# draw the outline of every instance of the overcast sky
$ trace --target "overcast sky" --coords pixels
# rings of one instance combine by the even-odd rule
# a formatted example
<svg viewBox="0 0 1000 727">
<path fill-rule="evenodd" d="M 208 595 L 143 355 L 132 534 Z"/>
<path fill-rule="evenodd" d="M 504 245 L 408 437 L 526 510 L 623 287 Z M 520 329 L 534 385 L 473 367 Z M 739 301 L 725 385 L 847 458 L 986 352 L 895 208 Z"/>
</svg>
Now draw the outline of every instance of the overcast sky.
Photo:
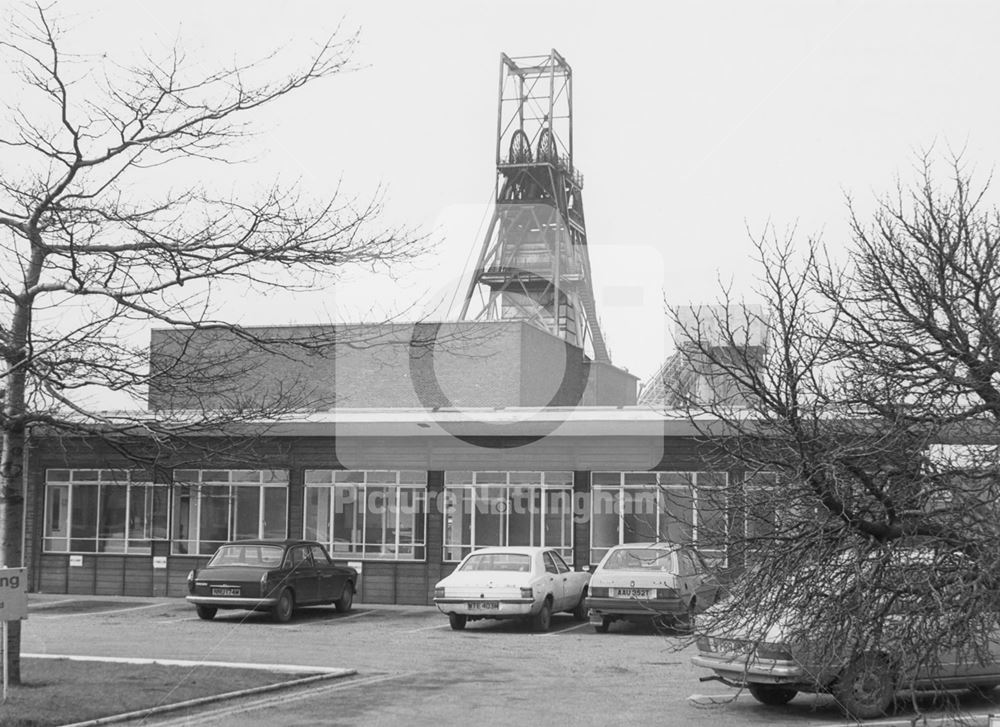
<svg viewBox="0 0 1000 727">
<path fill-rule="evenodd" d="M 989 174 L 1000 158 L 1000 110 L 996 79 L 1000 3 L 950 1 L 732 2 L 371 2 L 110 2 L 93 0 L 59 5 L 74 36 L 85 32 L 91 47 L 116 55 L 142 48 L 155 55 L 177 42 L 204 68 L 272 50 L 306 48 L 338 27 L 361 30 L 354 72 L 315 84 L 262 118 L 258 161 L 250 173 L 298 178 L 319 198 L 337 186 L 364 196 L 384 186 L 388 219 L 416 226 L 442 242 L 436 253 L 391 285 L 344 283 L 322 301 L 247 309 L 262 323 L 310 322 L 336 316 L 355 318 L 428 302 L 457 290 L 480 245 L 495 181 L 494 158 L 499 54 L 524 55 L 558 50 L 573 67 L 575 164 L 585 175 L 586 220 L 599 310 L 614 362 L 645 379 L 671 348 L 662 303 L 712 302 L 720 278 L 748 291 L 752 282 L 747 231 L 760 231 L 768 221 L 782 230 L 796 225 L 801 239 L 820 234 L 830 246 L 843 246 L 845 231 L 844 195 L 849 192 L 863 206 L 901 177 L 910 180 L 916 153 L 931 146 L 943 153 L 961 148 L 978 173 Z"/>
</svg>

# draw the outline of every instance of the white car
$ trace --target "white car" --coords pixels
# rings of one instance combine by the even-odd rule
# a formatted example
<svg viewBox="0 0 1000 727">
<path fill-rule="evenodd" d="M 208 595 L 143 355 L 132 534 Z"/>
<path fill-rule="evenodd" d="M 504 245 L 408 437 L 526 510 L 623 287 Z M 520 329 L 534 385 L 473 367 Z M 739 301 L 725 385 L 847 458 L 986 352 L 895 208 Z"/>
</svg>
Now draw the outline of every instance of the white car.
<svg viewBox="0 0 1000 727">
<path fill-rule="evenodd" d="M 810 587 L 814 599 L 803 597 L 800 603 L 787 603 L 755 623 L 749 623 L 736 612 L 728 618 L 724 603 L 708 611 L 708 621 L 713 625 L 697 636 L 698 655 L 692 657 L 693 665 L 711 670 L 716 674 L 700 678 L 747 689 L 753 698 L 765 705 L 784 706 L 799 693 L 831 693 L 847 716 L 856 720 L 879 718 L 889 709 L 899 691 L 925 691 L 941 693 L 946 690 L 967 689 L 982 693 L 1000 686 L 1000 627 L 997 611 L 969 611 L 971 589 L 983 581 L 962 581 L 972 568 L 961 554 L 898 546 L 887 555 L 855 556 L 825 564 L 817 581 L 830 589 L 828 595 Z M 823 599 L 839 599 L 839 595 L 860 587 L 877 617 L 838 632 L 837 622 L 827 627 L 818 616 L 827 613 Z M 869 564 L 881 574 L 872 578 L 864 571 Z M 937 653 L 919 652 L 934 645 Z M 832 641 L 831 635 L 842 635 L 844 640 Z M 954 582 L 954 591 L 945 584 Z"/>
<path fill-rule="evenodd" d="M 723 590 L 695 550 L 667 542 L 623 544 L 610 549 L 593 573 L 586 602 L 591 622 L 599 633 L 607 632 L 610 624 L 616 620 L 661 622 L 673 628 L 691 628 L 695 613 L 702 611 L 723 597 Z"/>
<path fill-rule="evenodd" d="M 577 620 L 584 621 L 587 617 L 585 603 L 591 573 L 584 571 L 575 571 L 567 565 L 556 549 L 539 547 L 491 547 L 477 550 L 465 557 L 452 574 L 437 583 L 434 592 L 434 602 L 441 611 L 448 615 L 451 628 L 457 630 L 464 629 L 468 620 L 487 619 L 528 619 L 536 631 L 545 631 L 549 628 L 552 612 L 570 611 Z"/>
</svg>

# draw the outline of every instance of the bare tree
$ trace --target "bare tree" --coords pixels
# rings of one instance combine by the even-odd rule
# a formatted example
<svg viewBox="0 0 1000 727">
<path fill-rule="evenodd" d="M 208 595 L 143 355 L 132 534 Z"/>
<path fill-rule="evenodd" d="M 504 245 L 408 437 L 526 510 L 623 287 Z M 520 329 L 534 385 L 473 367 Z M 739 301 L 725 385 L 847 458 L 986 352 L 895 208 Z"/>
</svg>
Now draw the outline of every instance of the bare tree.
<svg viewBox="0 0 1000 727">
<path fill-rule="evenodd" d="M 63 39 L 50 9 L 35 5 L 0 41 L 4 62 L 17 73 L 21 87 L 5 89 L 6 113 L 0 124 L 0 265 L 0 352 L 3 362 L 0 470 L 0 563 L 20 566 L 25 442 L 32 428 L 44 426 L 49 432 L 110 435 L 140 430 L 160 440 L 216 424 L 218 420 L 186 411 L 185 417 L 101 414 L 94 392 L 113 390 L 142 402 L 149 377 L 147 341 L 136 342 L 135 332 L 155 323 L 196 329 L 217 326 L 250 340 L 255 334 L 213 314 L 218 286 L 234 283 L 246 291 L 309 290 L 329 284 L 350 265 L 384 266 L 414 255 L 420 243 L 397 230 L 378 227 L 378 202 L 359 204 L 333 190 L 327 198 L 310 202 L 299 189 L 261 181 L 263 192 L 220 194 L 198 181 L 230 169 L 255 113 L 302 88 L 347 70 L 355 38 L 336 31 L 291 72 L 270 71 L 282 54 L 206 73 L 195 70 L 179 49 L 134 68 L 119 68 L 104 58 L 92 60 L 62 52 Z M 289 400 L 286 390 L 267 402 L 241 402 L 224 417 L 258 417 L 303 404 Z M 20 632 L 14 623 L 9 646 L 13 655 L 19 655 Z M 11 678 L 19 682 L 19 660 L 15 658 Z"/>
<path fill-rule="evenodd" d="M 725 526 L 699 536 L 699 544 L 727 550 L 731 564 L 746 574 L 735 583 L 739 596 L 714 613 L 715 625 L 746 634 L 750 644 L 767 642 L 768 631 L 794 608 L 800 633 L 829 671 L 840 675 L 832 690 L 851 712 L 860 713 L 846 684 L 855 672 L 839 672 L 847 665 L 895 674 L 904 690 L 920 669 L 929 669 L 954 656 L 972 663 L 988 663 L 987 633 L 997 626 L 1000 527 L 996 505 L 1000 490 L 996 447 L 997 437 L 1000 394 L 1000 214 L 984 202 L 988 185 L 976 187 L 958 159 L 951 162 L 948 182 L 940 186 L 925 155 L 917 183 L 880 200 L 870 222 L 850 208 L 852 238 L 846 262 L 837 263 L 817 241 L 798 251 L 791 236 L 780 238 L 771 231 L 755 241 L 762 306 L 749 306 L 723 291 L 718 306 L 692 316 L 674 312 L 687 362 L 702 387 L 687 385 L 673 393 L 703 431 L 706 455 L 741 473 L 715 495 L 714 506 L 726 513 Z"/>
</svg>

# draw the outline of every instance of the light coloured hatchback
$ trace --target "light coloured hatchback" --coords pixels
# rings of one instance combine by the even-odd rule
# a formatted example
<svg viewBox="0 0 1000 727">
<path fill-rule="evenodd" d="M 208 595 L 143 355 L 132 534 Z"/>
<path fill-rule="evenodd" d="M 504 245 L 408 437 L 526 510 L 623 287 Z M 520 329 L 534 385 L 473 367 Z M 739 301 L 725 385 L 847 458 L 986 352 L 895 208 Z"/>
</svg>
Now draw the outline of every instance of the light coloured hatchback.
<svg viewBox="0 0 1000 727">
<path fill-rule="evenodd" d="M 690 629 L 695 613 L 709 607 L 723 596 L 722 588 L 695 550 L 668 542 L 623 544 L 610 549 L 592 574 L 586 605 L 591 622 L 599 633 L 607 632 L 611 623 L 617 620 L 639 621 L 652 620 L 673 628 Z"/>
</svg>

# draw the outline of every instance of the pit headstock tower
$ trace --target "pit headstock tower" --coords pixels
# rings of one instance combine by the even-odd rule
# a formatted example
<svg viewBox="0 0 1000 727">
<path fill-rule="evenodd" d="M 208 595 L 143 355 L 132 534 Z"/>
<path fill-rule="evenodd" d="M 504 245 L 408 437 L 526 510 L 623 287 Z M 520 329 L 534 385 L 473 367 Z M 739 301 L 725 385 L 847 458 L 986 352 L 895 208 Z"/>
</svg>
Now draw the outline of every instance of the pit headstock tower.
<svg viewBox="0 0 1000 727">
<path fill-rule="evenodd" d="M 572 70 L 564 58 L 553 49 L 548 55 L 516 57 L 501 54 L 496 153 L 496 204 L 464 301 L 460 318 L 479 320 L 526 320 L 582 349 L 596 361 L 609 362 L 609 354 L 598 324 L 593 292 L 582 196 L 583 178 L 573 161 Z"/>
</svg>

